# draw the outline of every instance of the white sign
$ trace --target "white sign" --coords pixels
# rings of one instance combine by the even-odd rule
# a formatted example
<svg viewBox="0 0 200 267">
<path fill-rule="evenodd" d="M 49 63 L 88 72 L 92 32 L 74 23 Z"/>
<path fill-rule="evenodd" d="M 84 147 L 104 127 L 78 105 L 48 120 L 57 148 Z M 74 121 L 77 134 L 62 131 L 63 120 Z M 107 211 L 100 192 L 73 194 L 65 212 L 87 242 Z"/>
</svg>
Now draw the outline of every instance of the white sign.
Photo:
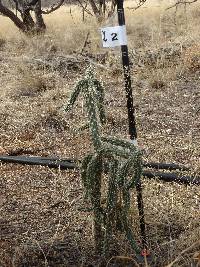
<svg viewBox="0 0 200 267">
<path fill-rule="evenodd" d="M 101 33 L 102 37 L 103 47 L 114 47 L 123 45 L 127 45 L 127 38 L 126 31 L 126 27 L 124 24 L 123 26 L 119 26 L 109 27 L 101 28 Z"/>
</svg>

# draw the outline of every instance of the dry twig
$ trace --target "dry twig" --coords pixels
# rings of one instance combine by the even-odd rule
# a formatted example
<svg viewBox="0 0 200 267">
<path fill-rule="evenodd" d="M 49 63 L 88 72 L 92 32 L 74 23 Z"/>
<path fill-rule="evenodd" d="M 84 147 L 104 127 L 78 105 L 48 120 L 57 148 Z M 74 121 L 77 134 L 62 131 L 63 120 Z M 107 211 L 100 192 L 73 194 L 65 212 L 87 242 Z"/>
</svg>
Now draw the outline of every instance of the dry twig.
<svg viewBox="0 0 200 267">
<path fill-rule="evenodd" d="M 175 7 L 176 8 L 180 5 L 187 5 L 188 4 L 189 5 L 198 1 L 199 0 L 184 1 L 186 0 L 178 0 L 175 4 L 167 8 L 166 10 L 168 10 Z"/>
<path fill-rule="evenodd" d="M 137 6 L 135 7 L 128 7 L 128 9 L 133 9 L 134 11 L 138 9 L 142 6 L 148 1 L 146 0 L 140 0 Z"/>
<path fill-rule="evenodd" d="M 194 243 L 189 247 L 183 250 L 177 257 L 177 258 L 166 266 L 164 267 L 171 267 L 177 262 L 180 260 L 181 256 L 190 250 L 194 247 L 198 245 L 200 245 L 200 240 L 198 240 L 198 241 Z"/>
</svg>

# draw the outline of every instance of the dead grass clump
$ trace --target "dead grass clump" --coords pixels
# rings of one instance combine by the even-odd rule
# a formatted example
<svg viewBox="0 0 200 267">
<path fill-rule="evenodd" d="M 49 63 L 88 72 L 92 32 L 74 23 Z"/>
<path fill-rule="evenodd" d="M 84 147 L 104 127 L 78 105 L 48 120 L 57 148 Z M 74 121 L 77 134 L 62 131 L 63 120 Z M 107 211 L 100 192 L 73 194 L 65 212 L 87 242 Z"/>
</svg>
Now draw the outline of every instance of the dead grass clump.
<svg viewBox="0 0 200 267">
<path fill-rule="evenodd" d="M 48 77 L 46 77 L 39 72 L 33 72 L 29 70 L 22 76 L 22 77 L 19 81 L 16 91 L 15 91 L 14 95 L 18 97 L 35 97 L 40 95 L 46 91 L 50 89 L 54 88 L 54 83 L 53 85 L 52 80 L 49 81 Z"/>
<path fill-rule="evenodd" d="M 146 46 L 150 41 L 151 43 L 152 34 L 150 25 L 141 24 L 139 23 L 135 25 L 133 25 L 129 23 L 127 26 L 127 34 L 131 39 L 134 35 L 133 43 L 134 41 L 134 47 L 141 48 L 146 47 Z"/>
<path fill-rule="evenodd" d="M 44 36 L 35 36 L 31 37 L 23 36 L 22 40 L 19 41 L 18 50 L 20 50 L 22 54 L 24 54 L 34 56 L 41 56 L 45 54 L 54 53 L 60 50 L 59 46 L 56 44 L 56 40 L 54 38 L 54 34 L 52 31 L 51 35 L 48 31 Z M 21 47 L 21 42 L 24 45 L 22 46 Z"/>
<path fill-rule="evenodd" d="M 80 266 L 81 254 L 77 246 L 77 245 L 71 237 L 67 238 L 69 239 L 63 240 L 49 240 L 45 242 L 38 242 L 37 240 L 33 240 L 26 243 L 19 247 L 15 251 L 15 257 L 14 266 L 19 267 L 29 266 L 30 267 L 43 267 L 50 266 L 48 267 L 61 266 Z"/>
<path fill-rule="evenodd" d="M 161 80 L 153 80 L 150 84 L 152 88 L 159 89 L 164 87 L 165 86 L 165 82 Z"/>
<path fill-rule="evenodd" d="M 21 82 L 17 90 L 17 95 L 19 96 L 23 96 L 32 97 L 37 96 L 43 92 L 47 90 L 46 84 L 44 80 L 40 77 L 28 76 L 29 77 L 24 77 L 24 78 Z"/>
<path fill-rule="evenodd" d="M 149 68 L 146 73 L 149 84 L 152 88 L 159 89 L 161 89 L 165 87 L 170 85 L 173 81 L 175 81 L 179 73 L 179 68 L 173 67 L 174 68 L 169 67 L 166 67 L 162 68 Z"/>
<path fill-rule="evenodd" d="M 184 62 L 185 70 L 187 70 L 191 72 L 195 72 L 199 70 L 200 70 L 200 45 L 198 44 L 194 44 L 186 49 L 185 53 L 183 54 L 183 58 Z"/>
</svg>

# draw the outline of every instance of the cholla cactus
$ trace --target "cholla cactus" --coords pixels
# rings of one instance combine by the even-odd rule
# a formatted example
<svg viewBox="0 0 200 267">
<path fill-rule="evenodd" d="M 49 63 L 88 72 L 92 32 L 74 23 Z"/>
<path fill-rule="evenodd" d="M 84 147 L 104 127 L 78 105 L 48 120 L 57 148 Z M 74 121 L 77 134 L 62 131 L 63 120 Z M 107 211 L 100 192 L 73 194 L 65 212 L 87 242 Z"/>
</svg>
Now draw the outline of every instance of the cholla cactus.
<svg viewBox="0 0 200 267">
<path fill-rule="evenodd" d="M 129 222 L 129 213 L 131 198 L 130 190 L 135 187 L 136 183 L 140 178 L 142 172 L 141 153 L 133 144 L 128 141 L 110 137 L 101 137 L 100 132 L 99 122 L 103 123 L 105 122 L 104 97 L 104 92 L 100 82 L 95 79 L 91 66 L 86 72 L 85 78 L 83 80 L 79 81 L 72 94 L 67 107 L 66 110 L 70 110 L 81 92 L 83 93 L 86 105 L 90 131 L 95 152 L 86 156 L 82 161 L 81 172 L 82 179 L 85 190 L 86 196 L 90 201 L 91 203 L 94 216 L 94 234 L 96 249 L 98 253 L 108 254 L 113 233 L 119 220 L 123 230 L 135 251 L 138 252 L 138 248 L 134 239 L 132 231 Z M 102 179 L 104 174 L 107 174 L 107 191 L 105 195 L 102 191 Z M 119 201 L 120 203 L 120 210 L 119 207 Z"/>
</svg>

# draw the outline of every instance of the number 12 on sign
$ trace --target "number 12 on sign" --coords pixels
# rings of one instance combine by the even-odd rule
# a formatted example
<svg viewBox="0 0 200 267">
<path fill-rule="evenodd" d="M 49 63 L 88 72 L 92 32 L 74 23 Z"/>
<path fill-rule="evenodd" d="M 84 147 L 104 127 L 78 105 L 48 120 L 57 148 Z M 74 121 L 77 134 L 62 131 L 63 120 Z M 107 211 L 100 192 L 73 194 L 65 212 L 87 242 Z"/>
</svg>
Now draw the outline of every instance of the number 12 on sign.
<svg viewBox="0 0 200 267">
<path fill-rule="evenodd" d="M 125 25 L 121 26 L 107 27 L 101 29 L 101 33 L 102 37 L 103 47 L 114 47 L 123 45 L 127 45 L 127 40 L 126 29 Z"/>
</svg>

